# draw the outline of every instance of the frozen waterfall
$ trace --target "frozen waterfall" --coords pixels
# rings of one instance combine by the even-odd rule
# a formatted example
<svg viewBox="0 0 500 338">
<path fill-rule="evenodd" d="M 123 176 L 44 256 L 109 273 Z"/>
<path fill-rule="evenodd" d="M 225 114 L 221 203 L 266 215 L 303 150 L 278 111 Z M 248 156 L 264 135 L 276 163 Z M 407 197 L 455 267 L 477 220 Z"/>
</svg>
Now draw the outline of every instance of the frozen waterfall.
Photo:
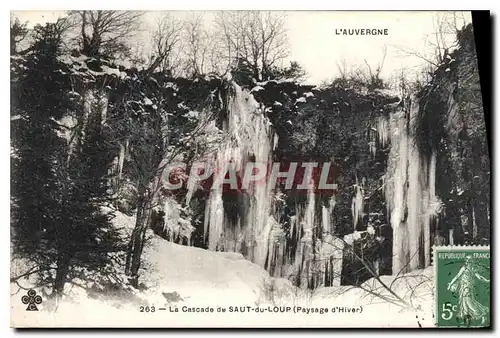
<svg viewBox="0 0 500 338">
<path fill-rule="evenodd" d="M 384 122 L 379 121 L 379 141 L 384 144 L 390 139 L 390 149 L 388 160 L 387 169 L 384 180 L 386 182 L 385 193 L 388 213 L 393 231 L 393 262 L 392 271 L 394 275 L 425 267 L 430 265 L 431 243 L 431 223 L 439 212 L 440 203 L 435 192 L 435 182 L 436 160 L 435 153 L 429 159 L 421 153 L 417 146 L 413 130 L 413 125 L 419 111 L 419 106 L 417 100 L 412 100 L 407 110 L 397 107 Z"/>
<path fill-rule="evenodd" d="M 239 195 L 241 208 L 238 219 L 237 224 L 229 224 L 225 219 L 222 184 L 216 184 L 212 190 L 206 205 L 205 220 L 205 234 L 208 235 L 209 250 L 225 250 L 229 248 L 235 251 L 241 251 L 243 246 L 248 250 L 247 255 L 249 259 L 261 266 L 265 265 L 269 249 L 269 236 L 274 224 L 270 216 L 271 192 L 267 184 L 260 182 L 251 182 L 247 193 Z M 230 99 L 227 120 L 224 126 L 224 131 L 228 134 L 215 159 L 215 168 L 223 168 L 225 172 L 227 163 L 234 163 L 236 172 L 243 170 L 248 162 L 253 162 L 267 165 L 271 158 L 272 145 L 275 137 L 271 131 L 269 121 L 264 115 L 259 104 L 249 92 L 244 90 L 233 82 L 232 89 L 234 93 Z M 241 236 L 228 228 L 236 226 L 240 229 Z M 232 236 L 225 236 L 231 233 L 235 234 Z"/>
</svg>

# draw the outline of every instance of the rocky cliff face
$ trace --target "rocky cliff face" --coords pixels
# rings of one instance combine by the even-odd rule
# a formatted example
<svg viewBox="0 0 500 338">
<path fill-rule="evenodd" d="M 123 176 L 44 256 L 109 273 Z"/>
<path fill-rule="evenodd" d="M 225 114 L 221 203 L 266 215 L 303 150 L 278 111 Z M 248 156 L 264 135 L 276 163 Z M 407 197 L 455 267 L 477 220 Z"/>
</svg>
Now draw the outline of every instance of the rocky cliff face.
<svg viewBox="0 0 500 338">
<path fill-rule="evenodd" d="M 444 58 L 445 62 L 435 71 L 432 81 L 418 94 L 419 110 L 415 124 L 415 131 L 419 148 L 425 157 L 436 156 L 436 192 L 443 204 L 443 210 L 437 220 L 438 224 L 433 229 L 433 236 L 440 236 L 449 244 L 489 244 L 490 222 L 490 186 L 491 182 L 490 159 L 477 62 L 472 25 L 469 25 L 457 34 L 459 47 Z"/>
</svg>

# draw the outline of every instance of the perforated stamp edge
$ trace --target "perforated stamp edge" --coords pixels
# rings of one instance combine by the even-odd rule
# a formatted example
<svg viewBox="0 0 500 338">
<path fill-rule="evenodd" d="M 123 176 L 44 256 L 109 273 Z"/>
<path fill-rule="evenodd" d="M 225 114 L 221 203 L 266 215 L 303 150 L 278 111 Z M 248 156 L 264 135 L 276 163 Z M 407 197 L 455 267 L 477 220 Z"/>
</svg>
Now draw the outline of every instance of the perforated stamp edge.
<svg viewBox="0 0 500 338">
<path fill-rule="evenodd" d="M 446 327 L 441 326 L 441 327 L 437 325 L 438 319 L 438 287 L 437 283 L 438 269 L 438 264 L 436 264 L 436 258 L 438 252 L 443 252 L 466 251 L 488 251 L 491 255 L 490 245 L 450 245 L 446 246 L 432 246 L 432 263 L 434 266 L 434 294 L 435 298 L 434 307 L 435 320 L 434 324 L 436 328 L 454 328 L 454 326 Z M 491 256 L 490 261 L 491 263 Z"/>
</svg>

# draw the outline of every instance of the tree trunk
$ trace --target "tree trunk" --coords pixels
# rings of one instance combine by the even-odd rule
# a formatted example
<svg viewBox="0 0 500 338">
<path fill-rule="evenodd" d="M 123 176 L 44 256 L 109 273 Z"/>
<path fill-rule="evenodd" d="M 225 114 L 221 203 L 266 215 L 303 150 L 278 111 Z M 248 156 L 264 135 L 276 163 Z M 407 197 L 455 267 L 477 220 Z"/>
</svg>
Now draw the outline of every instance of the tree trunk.
<svg viewBox="0 0 500 338">
<path fill-rule="evenodd" d="M 56 274 L 53 287 L 53 294 L 57 299 L 61 298 L 63 293 L 66 280 L 70 265 L 71 257 L 67 254 L 62 254 L 58 260 L 57 265 Z"/>
<path fill-rule="evenodd" d="M 475 202 L 474 210 L 475 212 L 475 221 L 477 229 L 477 238 L 476 240 L 478 244 L 484 245 L 488 243 L 490 239 L 490 226 L 488 218 L 487 209 L 487 205 L 488 201 L 487 201 L 481 196 L 477 196 Z"/>
<path fill-rule="evenodd" d="M 262 81 L 261 77 L 259 75 L 259 69 L 257 63 L 257 61 L 254 61 L 254 64 L 250 67 L 252 67 L 252 71 L 254 79 L 257 81 Z"/>
<path fill-rule="evenodd" d="M 467 239 L 468 241 L 472 241 L 474 240 L 473 236 L 474 224 L 473 216 L 474 218 L 473 211 L 474 208 L 473 203 L 473 199 L 469 198 L 467 202 L 467 234 Z"/>
<path fill-rule="evenodd" d="M 132 233 L 128 248 L 125 271 L 127 276 L 129 276 L 129 281 L 132 286 L 136 288 L 138 287 L 138 280 L 139 276 L 138 274 L 141 262 L 141 257 L 144 246 L 146 232 L 147 230 L 150 212 L 150 207 L 149 198 L 144 196 L 139 199 L 136 221 L 134 229 Z"/>
</svg>

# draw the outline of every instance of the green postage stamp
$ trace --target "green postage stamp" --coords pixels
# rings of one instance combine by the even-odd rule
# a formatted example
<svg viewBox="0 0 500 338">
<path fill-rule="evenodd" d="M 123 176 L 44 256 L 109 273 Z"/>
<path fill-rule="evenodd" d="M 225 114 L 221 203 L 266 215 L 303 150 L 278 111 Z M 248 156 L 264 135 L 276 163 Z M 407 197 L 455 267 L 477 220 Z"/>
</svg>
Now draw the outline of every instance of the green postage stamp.
<svg viewBox="0 0 500 338">
<path fill-rule="evenodd" d="M 434 248 L 436 312 L 436 326 L 441 327 L 456 328 L 489 327 L 491 317 L 490 306 L 491 302 L 490 291 L 490 246 L 444 246 Z"/>
</svg>

